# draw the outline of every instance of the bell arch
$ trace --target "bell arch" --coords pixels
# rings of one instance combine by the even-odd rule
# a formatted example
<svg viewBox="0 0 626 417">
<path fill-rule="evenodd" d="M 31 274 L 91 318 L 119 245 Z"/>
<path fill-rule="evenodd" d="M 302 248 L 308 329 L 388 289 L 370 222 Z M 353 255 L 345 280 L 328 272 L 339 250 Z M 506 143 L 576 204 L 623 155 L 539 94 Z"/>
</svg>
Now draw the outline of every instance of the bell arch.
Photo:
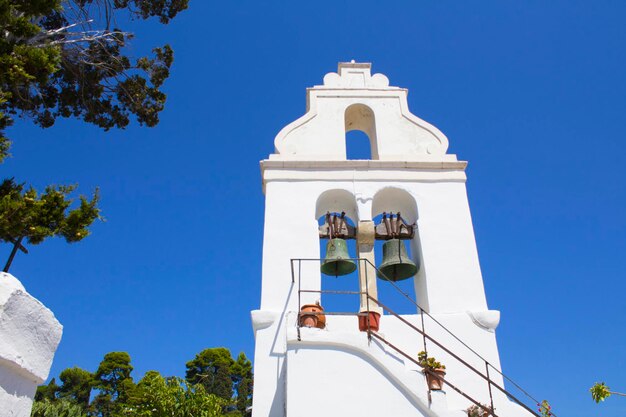
<svg viewBox="0 0 626 417">
<path fill-rule="evenodd" d="M 394 213 L 400 212 L 404 221 L 409 224 L 417 223 L 419 216 L 417 203 L 412 194 L 405 190 L 397 187 L 384 187 L 376 192 L 373 198 L 371 216 L 376 222 L 384 212 L 389 213 Z M 415 299 L 421 307 L 428 311 L 427 287 L 425 274 L 426 269 L 423 257 L 420 237 L 418 228 L 415 229 L 415 236 L 411 240 L 406 242 L 409 250 L 409 256 L 418 267 L 417 273 L 412 280 L 412 286 L 415 293 Z M 376 248 L 377 258 L 381 256 L 381 245 Z M 379 293 L 384 296 L 385 289 L 382 285 L 379 289 Z"/>
<path fill-rule="evenodd" d="M 316 202 L 315 219 L 317 220 L 328 212 L 335 213 L 345 212 L 347 217 L 356 225 L 358 222 L 358 211 L 355 197 L 353 193 L 344 189 L 333 189 L 322 192 L 319 196 Z"/>
<path fill-rule="evenodd" d="M 393 212 L 395 213 L 400 212 L 405 221 L 409 223 L 413 223 L 417 221 L 418 217 L 418 211 L 416 202 L 413 196 L 408 191 L 394 187 L 386 187 L 381 189 L 374 195 L 372 205 L 372 219 L 380 215 L 384 212 L 388 213 Z"/>
<path fill-rule="evenodd" d="M 357 226 L 359 221 L 356 198 L 352 192 L 345 189 L 331 189 L 321 193 L 317 199 L 315 215 L 321 231 L 326 230 L 325 223 L 326 213 L 339 214 L 345 211 L 346 223 L 353 228 Z M 329 277 L 320 265 L 319 273 L 320 277 L 320 290 L 329 291 L 349 291 L 354 292 L 358 291 L 358 280 L 354 270 L 343 275 L 339 274 L 339 279 Z M 338 294 L 324 293 L 319 295 L 318 299 L 327 311 L 358 311 L 358 299 L 353 296 Z M 352 239 L 345 239 L 340 246 L 348 258 L 357 258 L 356 240 Z M 322 237 L 319 241 L 319 248 L 320 258 L 328 259 L 330 240 Z M 348 261 L 354 264 L 356 268 L 355 261 Z"/>
<path fill-rule="evenodd" d="M 370 159 L 374 160 L 379 159 L 377 141 L 376 121 L 374 111 L 367 105 L 360 103 L 355 103 L 347 107 L 344 113 L 344 119 L 346 138 L 346 149 L 348 150 L 351 144 L 350 140 L 355 138 L 349 138 L 347 133 L 354 131 L 360 131 L 366 134 L 369 140 L 370 154 Z M 348 151 L 346 155 L 350 155 Z"/>
</svg>

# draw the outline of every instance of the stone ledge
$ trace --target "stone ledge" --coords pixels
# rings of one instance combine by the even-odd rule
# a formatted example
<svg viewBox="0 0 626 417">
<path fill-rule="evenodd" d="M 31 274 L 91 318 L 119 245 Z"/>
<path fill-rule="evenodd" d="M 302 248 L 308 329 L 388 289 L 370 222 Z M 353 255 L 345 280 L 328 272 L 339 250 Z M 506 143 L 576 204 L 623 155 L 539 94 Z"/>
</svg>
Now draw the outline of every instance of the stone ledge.
<svg viewBox="0 0 626 417">
<path fill-rule="evenodd" d="M 51 311 L 36 299 L 26 292 L 24 288 L 18 280 L 10 274 L 0 273 L 0 367 L 9 366 L 16 372 L 38 384 L 42 383 L 48 376 L 54 355 L 62 335 L 62 326 Z"/>
</svg>

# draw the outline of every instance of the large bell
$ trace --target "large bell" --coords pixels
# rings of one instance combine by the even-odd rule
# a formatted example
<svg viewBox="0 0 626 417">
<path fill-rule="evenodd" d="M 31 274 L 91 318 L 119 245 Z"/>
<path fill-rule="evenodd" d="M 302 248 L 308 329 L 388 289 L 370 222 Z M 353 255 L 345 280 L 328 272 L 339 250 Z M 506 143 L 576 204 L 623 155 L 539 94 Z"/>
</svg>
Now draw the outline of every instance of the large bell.
<svg viewBox="0 0 626 417">
<path fill-rule="evenodd" d="M 418 266 L 408 257 L 404 243 L 398 239 L 390 239 L 383 244 L 383 260 L 380 266 L 379 265 L 377 276 L 383 280 L 398 281 L 413 277 L 418 271 Z"/>
<path fill-rule="evenodd" d="M 320 267 L 321 272 L 326 275 L 339 276 L 348 274 L 356 270 L 356 265 L 354 261 L 350 260 L 346 241 L 343 239 L 335 238 L 328 241 L 326 251 L 326 256 Z"/>
</svg>

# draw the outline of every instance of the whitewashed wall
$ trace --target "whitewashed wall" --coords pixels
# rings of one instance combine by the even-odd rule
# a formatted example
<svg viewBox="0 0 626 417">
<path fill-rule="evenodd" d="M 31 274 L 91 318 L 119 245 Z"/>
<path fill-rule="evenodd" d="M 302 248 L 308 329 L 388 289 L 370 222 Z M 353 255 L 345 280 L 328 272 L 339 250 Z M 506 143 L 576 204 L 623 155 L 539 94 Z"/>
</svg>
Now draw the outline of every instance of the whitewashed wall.
<svg viewBox="0 0 626 417">
<path fill-rule="evenodd" d="M 0 273 L 0 417 L 29 417 L 37 385 L 41 384 L 47 379 L 53 357 L 62 335 L 62 327 L 51 311 L 30 295 L 16 278 L 6 273 Z"/>
<path fill-rule="evenodd" d="M 338 72 L 324 76 L 324 85 L 307 89 L 307 113 L 280 131 L 275 140 L 276 153 L 260 163 L 266 197 L 261 300 L 260 309 L 251 312 L 256 339 L 255 356 L 255 389 L 253 417 L 343 416 L 347 415 L 376 416 L 461 415 L 470 402 L 451 390 L 435 393 L 429 398 L 424 378 L 418 367 L 378 343 L 368 343 L 365 334 L 358 331 L 356 317 L 328 317 L 327 329 L 302 329 L 299 341 L 296 326 L 298 303 L 298 280 L 292 284 L 291 258 L 321 258 L 317 219 L 327 211 L 345 211 L 355 224 L 360 220 L 370 220 L 384 211 L 401 211 L 404 218 L 418 225 L 417 236 L 410 242 L 412 255 L 422 266 L 414 280 L 415 294 L 424 308 L 496 367 L 500 366 L 495 334 L 500 312 L 488 310 L 466 192 L 465 163 L 446 153 L 449 141 L 438 129 L 410 113 L 406 101 L 407 90 L 390 86 L 386 76 L 379 74 L 371 75 L 369 63 L 341 63 Z M 428 351 L 447 365 L 449 380 L 480 401 L 488 402 L 488 387 L 477 375 L 430 345 Z M 391 316 L 382 316 L 380 334 L 414 357 L 424 348 L 421 336 Z M 372 148 L 372 160 L 346 160 L 345 133 L 356 128 L 368 134 Z M 427 319 L 428 332 L 480 370 L 484 363 Z M 298 268 L 303 289 L 324 289 L 318 263 L 308 262 Z M 519 411 L 504 398 L 496 396 L 497 407 L 514 417 Z M 319 294 L 302 294 L 301 305 L 320 299 Z M 405 316 L 410 322 L 421 322 L 417 307 L 414 315 Z"/>
</svg>

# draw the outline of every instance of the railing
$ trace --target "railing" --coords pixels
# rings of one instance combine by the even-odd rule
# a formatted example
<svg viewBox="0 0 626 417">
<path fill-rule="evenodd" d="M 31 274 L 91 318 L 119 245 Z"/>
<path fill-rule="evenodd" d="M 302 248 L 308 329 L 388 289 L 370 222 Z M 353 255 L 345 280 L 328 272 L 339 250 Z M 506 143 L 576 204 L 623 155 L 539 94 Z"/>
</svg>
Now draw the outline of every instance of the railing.
<svg viewBox="0 0 626 417">
<path fill-rule="evenodd" d="M 390 279 L 386 281 L 414 306 L 419 310 L 421 321 L 421 329 L 417 327 L 390 308 L 369 294 L 367 275 L 368 265 L 382 275 L 386 276 L 380 270 L 367 259 L 361 258 L 354 258 L 348 259 L 356 262 L 360 270 L 362 261 L 365 266 L 365 291 L 347 291 L 302 289 L 301 285 L 302 275 L 302 262 L 315 262 L 320 263 L 323 259 L 309 258 L 300 259 L 291 259 L 291 267 L 292 283 L 296 283 L 296 272 L 298 279 L 298 312 L 302 306 L 301 293 L 308 293 L 356 295 L 365 296 L 367 301 L 366 310 L 370 312 L 370 303 L 380 306 L 383 310 L 422 336 L 425 351 L 427 354 L 427 340 L 435 345 L 487 383 L 490 403 L 489 409 L 466 393 L 459 387 L 446 378 L 445 383 L 461 395 L 493 417 L 499 417 L 494 411 L 493 393 L 492 388 L 494 388 L 536 417 L 543 417 L 490 377 L 490 370 L 494 371 L 523 394 L 527 399 L 540 406 L 540 402 L 509 377 L 496 368 L 485 358 L 473 349 L 424 309 Z M 426 332 L 424 317 L 427 317 L 484 363 L 485 367 L 485 373 L 480 371 L 443 344 L 435 339 Z M 363 313 L 345 312 L 332 312 L 324 311 L 324 315 L 331 316 L 336 315 L 367 316 L 367 333 L 369 341 L 373 338 L 385 344 L 413 363 L 423 368 L 425 373 L 427 373 L 443 382 L 443 378 L 428 368 L 423 367 L 414 357 L 406 353 L 370 328 L 369 316 L 367 312 Z M 297 320 L 298 340 L 301 340 L 300 329 L 300 319 Z M 557 417 L 550 409 L 550 416 Z"/>
</svg>

